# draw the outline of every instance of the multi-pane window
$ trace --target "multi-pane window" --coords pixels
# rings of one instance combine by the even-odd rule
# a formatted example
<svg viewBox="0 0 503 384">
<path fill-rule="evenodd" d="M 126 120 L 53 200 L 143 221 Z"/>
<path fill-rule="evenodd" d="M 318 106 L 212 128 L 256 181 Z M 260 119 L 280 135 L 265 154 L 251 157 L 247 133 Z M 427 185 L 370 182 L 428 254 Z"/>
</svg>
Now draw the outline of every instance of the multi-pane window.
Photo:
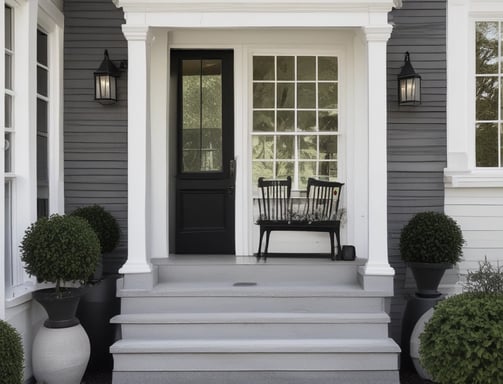
<svg viewBox="0 0 503 384">
<path fill-rule="evenodd" d="M 4 114 L 4 125 L 5 129 L 4 146 L 4 161 L 5 181 L 4 188 L 5 192 L 4 211 L 4 229 L 5 243 L 4 255 L 6 276 L 5 285 L 10 287 L 13 283 L 13 270 L 12 259 L 13 255 L 12 248 L 13 241 L 12 234 L 12 199 L 13 169 L 14 128 L 13 110 L 14 104 L 13 75 L 13 58 L 14 54 L 13 37 L 13 11 L 11 7 L 5 6 L 4 20 L 5 30 L 5 86 L 4 95 L 5 99 Z"/>
<path fill-rule="evenodd" d="M 48 43 L 47 34 L 38 29 L 37 34 L 37 217 L 48 216 L 49 209 L 48 205 L 49 199 L 48 155 L 48 105 L 49 101 L 48 84 L 49 75 L 48 60 Z"/>
<path fill-rule="evenodd" d="M 503 153 L 503 105 L 502 101 L 503 91 L 502 48 L 502 32 L 503 22 L 497 21 L 476 22 L 476 64 L 475 68 L 476 96 L 475 116 L 476 134 L 476 167 L 503 167 L 502 161 Z"/>
<path fill-rule="evenodd" d="M 255 186 L 259 177 L 274 178 L 292 177 L 293 188 L 300 190 L 305 189 L 308 177 L 315 177 L 326 180 L 333 180 L 337 179 L 338 159 L 338 61 L 336 56 L 282 56 L 265 55 L 253 57 L 253 117 L 252 140 L 253 182 Z"/>
<path fill-rule="evenodd" d="M 222 159 L 222 60 L 208 59 L 200 60 L 190 59 L 182 61 L 182 116 L 183 120 L 182 127 L 182 140 L 183 152 L 182 173 L 211 172 L 221 172 L 223 167 Z"/>
<path fill-rule="evenodd" d="M 12 147 L 14 136 L 13 113 L 13 100 L 14 96 L 13 85 L 13 57 L 14 53 L 13 38 L 12 8 L 6 6 L 5 9 L 5 119 L 4 123 L 5 129 L 5 172 L 8 173 L 12 172 L 13 162 L 13 152 Z"/>
</svg>

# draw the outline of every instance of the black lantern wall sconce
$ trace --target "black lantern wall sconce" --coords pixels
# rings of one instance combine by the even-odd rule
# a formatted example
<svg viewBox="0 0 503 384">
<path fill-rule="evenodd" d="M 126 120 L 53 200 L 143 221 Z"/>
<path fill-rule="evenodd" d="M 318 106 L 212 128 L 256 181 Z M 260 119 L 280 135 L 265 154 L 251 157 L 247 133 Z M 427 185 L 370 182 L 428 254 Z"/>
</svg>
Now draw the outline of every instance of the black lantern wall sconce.
<svg viewBox="0 0 503 384">
<path fill-rule="evenodd" d="M 406 52 L 404 60 L 404 64 L 401 68 L 400 74 L 398 76 L 398 97 L 400 105 L 411 105 L 420 104 L 421 100 L 421 76 L 417 74 L 414 70 L 410 61 L 410 56 L 409 52 Z"/>
<path fill-rule="evenodd" d="M 117 80 L 120 76 L 120 71 L 127 68 L 127 61 L 121 61 L 119 68 L 111 61 L 108 54 L 108 50 L 105 50 L 104 54 L 104 58 L 98 69 L 94 72 L 95 94 L 95 100 L 102 104 L 112 104 L 117 102 Z"/>
</svg>

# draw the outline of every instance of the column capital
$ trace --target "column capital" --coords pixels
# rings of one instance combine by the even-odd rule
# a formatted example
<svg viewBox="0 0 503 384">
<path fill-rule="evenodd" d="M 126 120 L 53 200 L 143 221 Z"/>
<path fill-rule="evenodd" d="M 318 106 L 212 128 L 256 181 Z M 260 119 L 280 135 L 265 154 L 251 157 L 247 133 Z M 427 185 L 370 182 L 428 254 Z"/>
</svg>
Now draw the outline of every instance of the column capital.
<svg viewBox="0 0 503 384">
<path fill-rule="evenodd" d="M 133 26 L 125 24 L 123 25 L 122 26 L 122 31 L 124 35 L 128 41 L 145 41 L 148 39 L 149 33 L 149 27 L 147 26 Z"/>
<path fill-rule="evenodd" d="M 393 27 L 390 25 L 381 25 L 377 26 L 367 26 L 363 27 L 364 33 L 365 33 L 365 37 L 367 41 L 378 41 L 385 42 L 389 40 Z"/>
</svg>

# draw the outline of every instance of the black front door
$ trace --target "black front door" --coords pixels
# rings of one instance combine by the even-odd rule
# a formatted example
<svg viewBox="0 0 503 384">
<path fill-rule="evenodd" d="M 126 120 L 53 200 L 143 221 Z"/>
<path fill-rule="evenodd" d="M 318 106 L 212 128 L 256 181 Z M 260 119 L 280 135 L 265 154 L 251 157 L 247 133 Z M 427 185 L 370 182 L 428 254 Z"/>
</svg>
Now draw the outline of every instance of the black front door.
<svg viewBox="0 0 503 384">
<path fill-rule="evenodd" d="M 215 254 L 220 253 L 231 254 L 235 252 L 234 216 L 235 204 L 234 190 L 235 180 L 234 146 L 233 63 L 233 52 L 228 50 L 171 50 L 172 79 L 176 79 L 177 93 L 177 166 L 176 189 L 176 226 L 175 253 Z"/>
</svg>

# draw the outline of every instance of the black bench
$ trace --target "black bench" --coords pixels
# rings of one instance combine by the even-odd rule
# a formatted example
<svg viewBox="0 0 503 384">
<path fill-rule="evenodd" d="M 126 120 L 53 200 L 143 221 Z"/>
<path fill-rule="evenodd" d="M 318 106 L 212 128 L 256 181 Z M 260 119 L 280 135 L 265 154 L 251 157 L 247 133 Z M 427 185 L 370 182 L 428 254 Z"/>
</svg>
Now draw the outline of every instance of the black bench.
<svg viewBox="0 0 503 384">
<path fill-rule="evenodd" d="M 291 178 L 281 179 L 265 179 L 261 177 L 258 181 L 259 195 L 258 199 L 259 217 L 256 223 L 260 226 L 260 237 L 257 257 L 259 261 L 261 257 L 267 259 L 270 236 L 271 231 L 302 231 L 325 232 L 329 234 L 331 247 L 330 252 L 332 260 L 340 260 L 342 253 L 340 239 L 340 221 L 337 216 L 341 191 L 343 183 L 318 180 L 313 178 L 308 179 L 306 195 L 305 200 L 294 209 L 291 193 Z M 264 232 L 266 236 L 265 249 L 262 254 L 262 243 Z M 335 253 L 334 235 L 337 241 L 337 257 Z"/>
</svg>

